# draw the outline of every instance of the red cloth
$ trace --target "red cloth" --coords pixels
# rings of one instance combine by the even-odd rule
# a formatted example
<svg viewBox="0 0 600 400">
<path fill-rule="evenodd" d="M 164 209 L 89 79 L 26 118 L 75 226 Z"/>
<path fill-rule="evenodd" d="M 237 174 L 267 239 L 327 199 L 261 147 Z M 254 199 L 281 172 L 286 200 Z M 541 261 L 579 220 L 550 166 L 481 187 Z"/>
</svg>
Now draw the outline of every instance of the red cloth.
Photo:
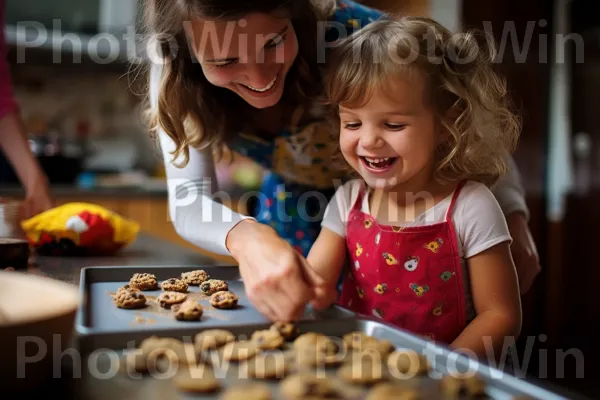
<svg viewBox="0 0 600 400">
<path fill-rule="evenodd" d="M 344 279 L 339 304 L 361 314 L 377 317 L 408 331 L 445 344 L 450 344 L 466 327 L 466 310 L 462 266 L 458 251 L 457 237 L 451 216 L 457 197 L 462 187 L 462 182 L 455 191 L 444 222 L 423 226 L 401 228 L 381 225 L 371 216 L 361 211 L 361 207 L 364 190 L 359 195 L 349 214 L 346 242 L 350 251 L 351 269 Z"/>
<path fill-rule="evenodd" d="M 13 88 L 11 80 L 10 68 L 6 57 L 7 55 L 7 49 L 4 32 L 5 26 L 5 0 L 0 0 L 0 120 L 7 114 L 18 110 L 18 106 L 13 94 Z"/>
</svg>

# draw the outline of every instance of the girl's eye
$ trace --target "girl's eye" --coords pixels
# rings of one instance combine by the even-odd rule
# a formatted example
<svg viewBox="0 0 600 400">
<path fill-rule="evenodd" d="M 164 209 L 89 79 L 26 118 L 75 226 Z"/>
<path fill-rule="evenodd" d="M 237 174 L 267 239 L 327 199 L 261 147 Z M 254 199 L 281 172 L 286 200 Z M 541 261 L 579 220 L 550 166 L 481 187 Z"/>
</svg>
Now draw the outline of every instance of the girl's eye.
<svg viewBox="0 0 600 400">
<path fill-rule="evenodd" d="M 357 122 L 355 123 L 345 123 L 344 127 L 346 128 L 344 129 L 348 129 L 352 130 L 357 129 L 361 126 L 361 123 Z"/>
<path fill-rule="evenodd" d="M 402 124 L 400 124 L 386 123 L 385 125 L 388 129 L 393 130 L 400 130 L 404 129 L 406 125 Z"/>
<path fill-rule="evenodd" d="M 267 49 L 273 48 L 278 46 L 285 41 L 286 35 L 284 34 L 282 35 L 280 35 L 270 40 L 265 46 L 266 50 Z"/>
</svg>

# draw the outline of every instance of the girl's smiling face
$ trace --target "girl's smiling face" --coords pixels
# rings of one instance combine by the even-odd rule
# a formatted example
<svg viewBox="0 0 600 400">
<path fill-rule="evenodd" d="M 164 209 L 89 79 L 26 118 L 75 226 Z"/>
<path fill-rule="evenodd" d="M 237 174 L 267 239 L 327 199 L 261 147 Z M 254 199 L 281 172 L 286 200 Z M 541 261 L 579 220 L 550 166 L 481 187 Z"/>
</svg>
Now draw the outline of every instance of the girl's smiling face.
<svg viewBox="0 0 600 400">
<path fill-rule="evenodd" d="M 434 111 L 429 102 L 427 91 L 428 87 L 426 78 L 421 73 L 414 73 L 407 79 L 398 79 L 390 80 L 373 91 L 372 95 L 362 107 L 339 107 L 340 127 L 340 145 L 343 156 L 347 161 L 363 178 L 370 187 L 387 190 L 391 190 L 400 185 L 411 187 L 423 187 L 432 179 L 436 162 L 436 149 L 439 142 Z"/>
<path fill-rule="evenodd" d="M 209 21 L 196 18 L 185 25 L 186 34 L 195 55 L 199 61 L 206 78 L 211 84 L 228 89 L 236 93 L 254 108 L 266 108 L 276 105 L 282 97 L 286 76 L 298 53 L 298 43 L 294 29 L 289 18 L 283 18 L 263 13 L 253 13 L 233 21 Z"/>
</svg>

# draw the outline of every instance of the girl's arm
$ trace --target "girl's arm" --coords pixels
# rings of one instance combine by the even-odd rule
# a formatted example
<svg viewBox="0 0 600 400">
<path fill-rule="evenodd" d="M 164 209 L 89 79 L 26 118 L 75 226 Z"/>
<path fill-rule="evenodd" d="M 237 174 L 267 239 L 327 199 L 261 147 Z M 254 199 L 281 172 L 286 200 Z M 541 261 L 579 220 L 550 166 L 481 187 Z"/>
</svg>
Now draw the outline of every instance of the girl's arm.
<svg viewBox="0 0 600 400">
<path fill-rule="evenodd" d="M 505 344 L 514 343 L 520 333 L 522 320 L 522 316 L 518 282 L 514 265 L 510 253 L 509 242 L 503 242 L 473 256 L 467 260 L 474 305 L 477 315 L 475 319 L 467 326 L 461 334 L 450 346 L 456 349 L 467 349 L 475 353 L 479 357 L 498 359 Z"/>
<path fill-rule="evenodd" d="M 336 285 L 345 261 L 346 255 L 346 248 L 345 239 L 329 229 L 324 227 L 312 247 L 307 257 L 307 261 L 310 267 L 324 282 L 322 286 L 315 288 L 316 296 L 313 302 L 313 306 L 318 309 L 328 308 L 336 299 L 337 295 Z"/>
</svg>

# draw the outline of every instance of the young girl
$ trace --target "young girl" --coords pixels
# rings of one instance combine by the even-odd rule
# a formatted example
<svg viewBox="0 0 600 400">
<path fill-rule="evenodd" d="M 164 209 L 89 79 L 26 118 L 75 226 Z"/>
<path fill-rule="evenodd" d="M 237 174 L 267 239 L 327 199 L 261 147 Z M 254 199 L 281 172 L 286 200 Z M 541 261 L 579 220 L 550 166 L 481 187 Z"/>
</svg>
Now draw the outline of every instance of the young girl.
<svg viewBox="0 0 600 400">
<path fill-rule="evenodd" d="M 349 181 L 338 188 L 325 213 L 321 232 L 308 256 L 308 263 L 328 284 L 314 302 L 317 307 L 328 306 L 343 264 L 347 262 L 349 269 L 343 281 L 339 304 L 360 313 L 374 316 L 433 340 L 485 356 L 488 341 L 496 351 L 502 348 L 505 338 L 519 336 L 521 324 L 521 309 L 517 277 L 509 249 L 511 238 L 500 207 L 489 189 L 506 171 L 506 158 L 516 143 L 519 133 L 518 119 L 508 109 L 506 87 L 502 79 L 492 71 L 489 60 L 471 35 L 454 35 L 434 21 L 422 18 L 404 18 L 397 21 L 376 21 L 341 43 L 331 58 L 331 68 L 326 82 L 329 99 L 338 112 L 340 128 L 339 142 L 343 158 L 362 178 Z"/>
</svg>

